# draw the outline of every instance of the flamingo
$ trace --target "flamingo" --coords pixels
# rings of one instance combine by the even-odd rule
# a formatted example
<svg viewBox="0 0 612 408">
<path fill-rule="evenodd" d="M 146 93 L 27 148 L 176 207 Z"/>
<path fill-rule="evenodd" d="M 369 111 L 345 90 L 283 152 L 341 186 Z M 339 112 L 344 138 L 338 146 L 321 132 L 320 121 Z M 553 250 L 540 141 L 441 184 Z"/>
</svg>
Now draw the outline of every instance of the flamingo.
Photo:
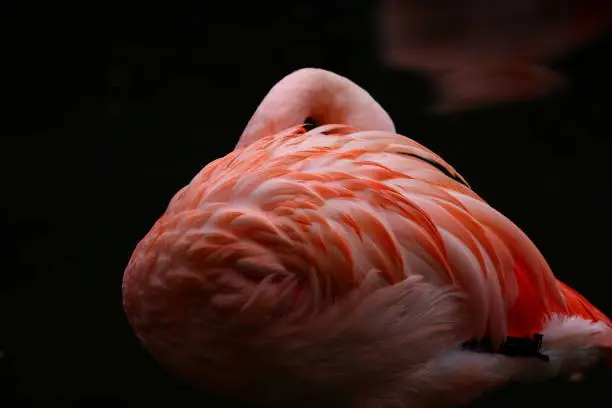
<svg viewBox="0 0 612 408">
<path fill-rule="evenodd" d="M 612 345 L 612 321 L 577 292 L 555 278 L 541 252 L 515 224 L 480 198 L 459 173 L 439 156 L 417 142 L 396 133 L 392 119 L 370 94 L 347 78 L 322 69 L 303 68 L 278 81 L 263 100 L 231 153 L 208 164 L 171 199 L 165 212 L 135 248 L 123 277 L 123 307 L 137 337 L 160 364 L 200 388 L 266 407 L 450 407 L 463 405 L 492 388 L 502 387 L 510 381 L 538 381 L 580 373 L 608 356 Z M 307 131 L 303 123 L 311 117 L 319 126 Z"/>
<path fill-rule="evenodd" d="M 381 63 L 395 69 L 420 71 L 430 79 L 436 94 L 436 101 L 428 108 L 431 113 L 448 114 L 503 104 L 534 100 L 567 88 L 568 81 L 563 74 L 549 67 L 547 62 L 570 53 L 608 33 L 612 24 L 612 2 L 605 0 L 522 0 L 503 1 L 469 0 L 379 0 L 378 5 L 378 43 Z"/>
</svg>

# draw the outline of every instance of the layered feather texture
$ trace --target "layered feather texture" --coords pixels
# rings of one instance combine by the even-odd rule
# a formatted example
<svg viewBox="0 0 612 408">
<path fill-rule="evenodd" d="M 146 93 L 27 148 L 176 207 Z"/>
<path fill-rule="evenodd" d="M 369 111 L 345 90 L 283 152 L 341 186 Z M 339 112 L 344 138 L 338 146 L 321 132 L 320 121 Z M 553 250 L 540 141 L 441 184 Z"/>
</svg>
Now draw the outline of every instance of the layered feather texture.
<svg viewBox="0 0 612 408">
<path fill-rule="evenodd" d="M 137 335 L 158 360 L 197 385 L 270 406 L 347 406 L 364 407 L 445 406 L 466 402 L 486 389 L 513 379 L 544 378 L 580 369 L 596 360 L 601 349 L 612 346 L 612 323 L 577 293 L 556 280 L 541 253 L 516 225 L 485 203 L 450 165 L 419 143 L 392 132 L 360 131 L 344 125 L 325 125 L 309 131 L 295 127 L 261 138 L 211 163 L 173 197 L 165 213 L 137 247 L 125 272 L 123 304 Z M 545 332 L 544 348 L 550 350 L 551 362 L 464 351 L 458 348 L 463 341 L 487 337 L 497 346 L 508 336 L 530 336 L 537 332 Z"/>
</svg>

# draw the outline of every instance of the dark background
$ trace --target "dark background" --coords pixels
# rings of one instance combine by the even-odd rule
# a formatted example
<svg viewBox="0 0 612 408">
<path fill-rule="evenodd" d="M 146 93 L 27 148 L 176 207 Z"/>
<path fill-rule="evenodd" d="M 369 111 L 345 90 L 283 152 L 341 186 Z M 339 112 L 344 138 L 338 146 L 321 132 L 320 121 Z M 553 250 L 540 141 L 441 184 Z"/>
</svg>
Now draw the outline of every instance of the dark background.
<svg viewBox="0 0 612 408">
<path fill-rule="evenodd" d="M 609 145 L 612 83 L 611 34 L 553 63 L 571 78 L 572 88 L 540 101 L 506 106 L 442 118 L 424 114 L 431 97 L 430 84 L 417 74 L 387 70 L 377 61 L 370 3 L 319 1 L 287 1 L 268 5 L 233 2 L 213 7 L 154 3 L 127 11 L 124 5 L 92 2 L 80 7 L 4 2 L 1 15 L 8 32 L 2 38 L 2 96 L 5 100 L 1 134 L 3 171 L 2 248 L 6 250 L 0 273 L 0 406 L 46 406 L 55 401 L 64 406 L 122 406 L 160 402 L 174 406 L 216 406 L 224 402 L 198 393 L 163 371 L 138 344 L 125 319 L 121 304 L 121 278 L 132 250 L 162 212 L 173 194 L 208 162 L 231 151 L 248 119 L 267 90 L 280 78 L 295 69 L 307 66 L 323 67 L 347 76 L 369 90 L 394 118 L 398 131 L 432 148 L 462 173 L 480 195 L 516 222 L 542 250 L 558 277 L 573 286 L 609 315 L 612 311 L 609 293 L 611 177 Z M 593 406 L 608 395 L 612 377 L 601 369 L 579 385 L 553 383 L 495 393 L 476 404 L 490 406 L 550 404 L 558 407 Z"/>
</svg>

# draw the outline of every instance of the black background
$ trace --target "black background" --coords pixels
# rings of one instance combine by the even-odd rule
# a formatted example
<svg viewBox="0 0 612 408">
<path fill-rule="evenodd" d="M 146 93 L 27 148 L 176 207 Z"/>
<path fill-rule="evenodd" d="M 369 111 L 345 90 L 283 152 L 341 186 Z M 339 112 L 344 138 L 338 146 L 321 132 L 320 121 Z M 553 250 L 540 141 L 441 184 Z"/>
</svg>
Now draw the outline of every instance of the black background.
<svg viewBox="0 0 612 408">
<path fill-rule="evenodd" d="M 323 67 L 347 76 L 369 90 L 394 118 L 398 131 L 434 149 L 463 174 L 478 193 L 522 227 L 544 253 L 558 277 L 577 289 L 605 312 L 612 313 L 612 301 L 609 296 L 611 176 L 609 148 L 612 80 L 612 35 L 608 35 L 552 63 L 571 78 L 572 87 L 542 100 L 440 118 L 424 114 L 431 97 L 430 84 L 419 74 L 387 70 L 377 61 L 372 20 L 372 2 L 295 0 L 277 4 L 227 2 L 213 6 L 152 2 L 139 8 L 99 1 L 70 6 L 4 2 L 2 65 L 9 70 L 2 75 L 3 114 L 1 141 L 3 171 L 2 248 L 6 251 L 0 273 L 0 406 L 34 405 L 89 406 L 165 403 L 174 406 L 226 406 L 222 400 L 199 394 L 161 369 L 137 343 L 122 312 L 121 293 L 122 272 L 136 243 L 148 231 L 174 194 L 206 163 L 229 152 L 262 97 L 276 81 L 294 69 L 307 66 Z M 495 393 L 474 405 L 497 406 L 548 404 L 559 407 L 593 406 L 608 395 L 612 376 L 601 369 L 581 384 L 553 383 Z"/>
</svg>

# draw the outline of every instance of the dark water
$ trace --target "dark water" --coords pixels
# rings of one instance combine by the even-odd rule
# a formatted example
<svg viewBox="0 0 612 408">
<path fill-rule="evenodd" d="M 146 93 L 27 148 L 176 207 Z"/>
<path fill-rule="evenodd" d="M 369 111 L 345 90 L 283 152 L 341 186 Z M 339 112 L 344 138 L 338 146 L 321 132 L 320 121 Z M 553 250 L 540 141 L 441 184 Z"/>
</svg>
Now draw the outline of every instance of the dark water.
<svg viewBox="0 0 612 408">
<path fill-rule="evenodd" d="M 5 103 L 1 142 L 5 168 L 2 234 L 5 261 L 0 271 L 0 405 L 10 407 L 57 402 L 65 406 L 121 406 L 159 402 L 177 406 L 225 406 L 222 401 L 196 392 L 160 369 L 137 343 L 123 315 L 120 296 L 122 272 L 135 245 L 162 212 L 171 196 L 208 162 L 230 151 L 257 104 L 273 83 L 292 70 L 306 66 L 322 67 L 346 75 L 370 91 L 394 118 L 399 132 L 422 142 L 450 162 L 484 198 L 523 228 L 547 257 L 555 273 L 607 313 L 612 314 L 610 288 L 611 175 L 609 141 L 612 130 L 610 34 L 554 63 L 573 80 L 571 89 L 536 102 L 505 106 L 443 118 L 427 116 L 424 109 L 432 99 L 427 81 L 415 74 L 386 70 L 376 62 L 369 6 L 348 2 L 298 1 L 266 6 L 218 5 L 180 8 L 169 2 L 136 10 L 105 2 L 76 8 L 54 4 L 45 8 L 22 5 L 2 13 L 10 34 L 4 37 L 3 64 L 9 70 L 2 78 Z M 608 395 L 612 376 L 602 370 L 578 385 L 552 383 L 496 393 L 474 404 L 485 406 L 548 404 L 558 407 L 593 406 Z"/>
</svg>

